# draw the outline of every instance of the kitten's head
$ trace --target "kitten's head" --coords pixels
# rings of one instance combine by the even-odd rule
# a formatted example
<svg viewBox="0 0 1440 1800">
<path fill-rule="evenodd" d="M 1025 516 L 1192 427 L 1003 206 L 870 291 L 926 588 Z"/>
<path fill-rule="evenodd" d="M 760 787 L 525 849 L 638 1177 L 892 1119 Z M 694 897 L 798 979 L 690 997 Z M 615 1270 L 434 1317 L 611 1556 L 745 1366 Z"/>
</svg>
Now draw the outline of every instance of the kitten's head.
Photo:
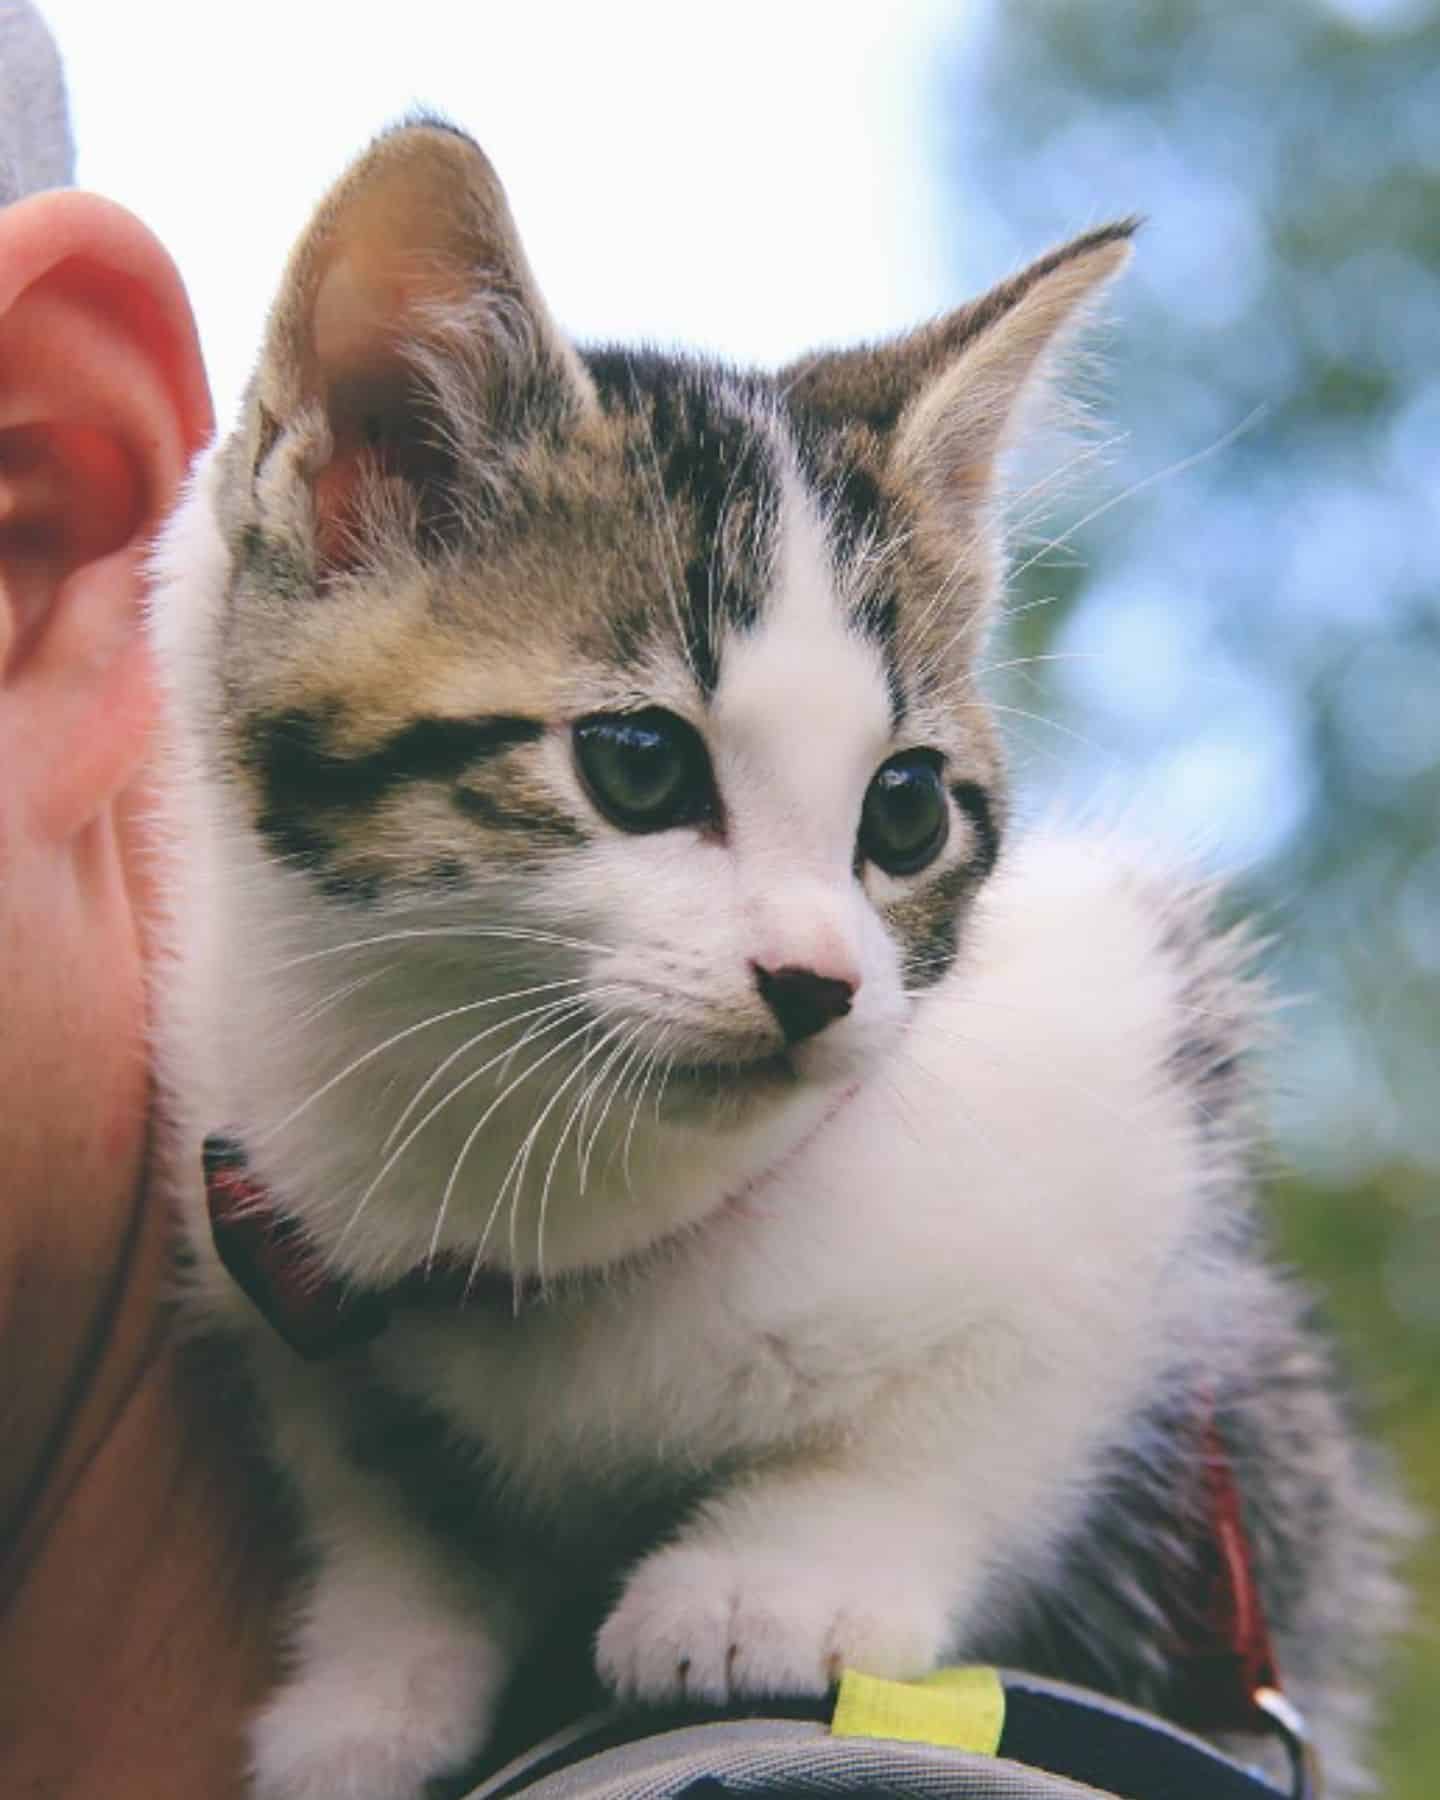
<svg viewBox="0 0 1440 1800">
<path fill-rule="evenodd" d="M 887 345 L 809 357 L 774 376 L 647 352 L 577 349 L 561 334 L 537 291 L 494 172 L 467 137 L 428 121 L 382 137 L 331 193 L 291 260 L 240 430 L 224 450 L 215 506 L 230 568 L 209 657 L 208 751 L 259 861 L 286 890 L 271 914 L 306 924 L 286 945 L 376 944 L 391 966 L 334 1003 L 323 1026 L 338 1066 L 394 1030 L 402 1039 L 368 1068 L 398 1110 L 426 1083 L 422 1112 L 486 1059 L 495 1063 L 406 1153 L 444 1170 L 500 1083 L 534 1070 L 487 1124 L 513 1174 L 512 1147 L 550 1104 L 535 1153 L 564 1184 L 547 1152 L 563 1124 L 579 1147 L 627 1119 L 631 1092 L 650 1092 L 640 1138 L 671 1130 L 732 1143 L 751 1129 L 762 1161 L 863 1074 L 958 955 L 967 905 L 998 857 L 1006 810 L 994 728 L 973 676 L 1001 578 L 994 475 L 1024 399 L 1085 304 L 1127 258 L 1128 224 L 1089 233 L 962 309 Z M 469 1151 L 480 1219 L 496 1191 L 483 1143 Z M 444 1064 L 452 1049 L 503 1017 L 515 1022 Z M 364 970 L 337 950 L 330 987 Z M 405 1032 L 444 1004 L 458 1021 Z M 462 1217 L 470 1175 L 445 1190 Z M 363 1132 L 378 1087 L 348 1117 Z"/>
</svg>

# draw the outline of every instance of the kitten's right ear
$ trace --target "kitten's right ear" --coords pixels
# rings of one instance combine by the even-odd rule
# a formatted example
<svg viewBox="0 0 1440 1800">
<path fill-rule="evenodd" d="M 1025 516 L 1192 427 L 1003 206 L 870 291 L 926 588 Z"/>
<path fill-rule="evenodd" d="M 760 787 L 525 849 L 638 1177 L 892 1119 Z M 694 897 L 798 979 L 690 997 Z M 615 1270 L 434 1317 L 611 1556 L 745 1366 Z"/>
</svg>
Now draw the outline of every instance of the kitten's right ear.
<svg viewBox="0 0 1440 1800">
<path fill-rule="evenodd" d="M 1071 240 L 959 310 L 888 343 L 808 357 L 780 374 L 789 400 L 835 427 L 864 427 L 879 440 L 892 478 L 919 498 L 921 530 L 935 533 L 939 555 L 985 518 L 996 489 L 998 461 L 1014 437 L 1028 395 L 1042 385 L 1046 367 L 1084 319 L 1105 286 L 1126 264 L 1138 219 L 1124 219 Z"/>
<path fill-rule="evenodd" d="M 459 505 L 452 478 L 461 461 L 483 468 L 499 448 L 541 423 L 555 424 L 594 407 L 593 391 L 581 361 L 554 323 L 538 291 L 498 178 L 478 145 L 448 125 L 427 121 L 397 128 L 378 139 L 329 193 L 294 251 L 272 313 L 247 416 L 249 462 L 257 475 L 283 433 L 291 444 L 313 495 L 315 543 L 322 571 L 363 555 L 376 516 L 441 530 Z"/>
</svg>

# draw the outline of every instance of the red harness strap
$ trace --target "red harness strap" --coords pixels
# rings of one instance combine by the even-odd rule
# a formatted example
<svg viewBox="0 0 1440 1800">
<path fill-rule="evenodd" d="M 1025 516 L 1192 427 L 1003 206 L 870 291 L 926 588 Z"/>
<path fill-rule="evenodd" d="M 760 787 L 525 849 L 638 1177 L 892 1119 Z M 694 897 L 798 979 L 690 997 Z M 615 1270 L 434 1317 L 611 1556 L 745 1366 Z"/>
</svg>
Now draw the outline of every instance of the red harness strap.
<svg viewBox="0 0 1440 1800">
<path fill-rule="evenodd" d="M 1242 1511 L 1238 1482 L 1211 1400 L 1207 1396 L 1200 1435 L 1203 1523 L 1185 1585 L 1175 1608 L 1179 1658 L 1183 1667 L 1183 1722 L 1200 1731 L 1268 1731 L 1269 1715 L 1257 1696 L 1280 1691 L 1281 1685 Z"/>
<path fill-rule="evenodd" d="M 247 1157 L 236 1141 L 213 1134 L 204 1143 L 203 1167 L 212 1237 L 225 1270 L 288 1345 L 307 1360 L 317 1360 L 374 1339 L 389 1324 L 389 1307 L 381 1293 L 352 1289 L 327 1272 L 298 1225 L 275 1206 L 264 1186 L 249 1173 Z"/>
<path fill-rule="evenodd" d="M 265 1186 L 250 1172 L 245 1149 L 234 1138 L 214 1133 L 204 1140 L 203 1167 L 211 1232 L 222 1265 L 279 1336 L 306 1360 L 321 1360 L 368 1343 L 385 1330 L 397 1305 L 460 1309 L 468 1306 L 515 1314 L 541 1297 L 541 1285 L 534 1277 L 514 1276 L 446 1255 L 437 1256 L 384 1287 L 358 1287 L 331 1273 L 297 1221 L 275 1204 Z"/>
</svg>

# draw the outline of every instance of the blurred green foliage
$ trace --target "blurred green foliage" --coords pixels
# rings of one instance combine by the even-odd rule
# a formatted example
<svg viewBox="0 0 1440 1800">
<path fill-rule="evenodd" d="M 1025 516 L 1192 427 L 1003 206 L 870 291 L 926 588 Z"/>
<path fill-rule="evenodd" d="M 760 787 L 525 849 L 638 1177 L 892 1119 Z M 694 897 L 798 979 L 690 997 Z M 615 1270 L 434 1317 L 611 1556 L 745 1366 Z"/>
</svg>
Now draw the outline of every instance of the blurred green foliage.
<svg viewBox="0 0 1440 1800">
<path fill-rule="evenodd" d="M 1083 450 L 1068 469 L 1079 505 L 1046 482 L 1019 500 L 1020 562 L 1005 658 L 1037 657 L 1008 675 L 1018 758 L 1034 792 L 1118 797 L 1145 828 L 1202 844 L 1272 935 L 1275 985 L 1302 1000 L 1286 1014 L 1274 1061 L 1276 1137 L 1291 1173 L 1273 1183 L 1281 1244 L 1321 1285 L 1421 1503 L 1440 1518 L 1440 4 L 1427 0 L 1145 0 L 1128 8 L 1089 0 L 1008 0 L 981 12 L 939 77 L 936 111 L 964 246 L 956 289 L 970 292 L 1055 240 L 1119 213 L 1146 214 L 1134 271 L 1118 294 L 1099 406 L 1118 432 L 1102 458 Z M 1388 1736 L 1385 1792 L 1396 1800 L 1433 1800 L 1440 1787 L 1440 1559 L 1433 1543 L 1416 1558 L 1421 1617 Z"/>
</svg>

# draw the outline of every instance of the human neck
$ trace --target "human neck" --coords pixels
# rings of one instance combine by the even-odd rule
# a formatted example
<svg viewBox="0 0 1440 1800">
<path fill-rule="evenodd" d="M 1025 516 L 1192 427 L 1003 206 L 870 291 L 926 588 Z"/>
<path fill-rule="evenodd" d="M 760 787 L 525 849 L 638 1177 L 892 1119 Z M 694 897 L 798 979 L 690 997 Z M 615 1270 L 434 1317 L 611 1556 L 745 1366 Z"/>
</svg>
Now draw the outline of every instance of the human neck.
<svg viewBox="0 0 1440 1800">
<path fill-rule="evenodd" d="M 270 1610 L 279 1578 L 278 1532 L 253 1483 L 240 1440 L 175 1348 L 163 1303 L 169 1259 L 166 1209 L 144 1188 L 142 1160 L 136 1168 L 124 1242 L 92 1315 L 90 1333 L 42 1456 L 33 1465 L 18 1530 L 8 1534 L 0 1576 L 0 1740 L 8 1790 L 77 1799 L 141 1800 L 159 1792 L 193 1793 L 220 1800 L 242 1793 L 241 1722 L 271 1676 Z"/>
</svg>

